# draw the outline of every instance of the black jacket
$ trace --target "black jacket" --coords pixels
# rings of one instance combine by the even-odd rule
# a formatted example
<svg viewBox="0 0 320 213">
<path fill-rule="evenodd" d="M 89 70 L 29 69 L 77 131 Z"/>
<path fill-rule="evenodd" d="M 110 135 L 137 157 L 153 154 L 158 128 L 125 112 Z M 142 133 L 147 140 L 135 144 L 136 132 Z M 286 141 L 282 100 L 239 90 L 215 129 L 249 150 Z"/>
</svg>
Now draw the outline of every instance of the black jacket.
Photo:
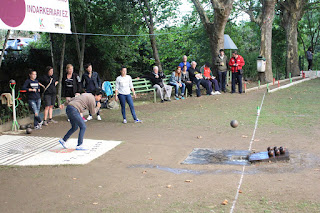
<svg viewBox="0 0 320 213">
<path fill-rule="evenodd" d="M 22 90 L 26 90 L 27 92 L 28 101 L 29 100 L 36 100 L 40 99 L 40 95 L 38 89 L 39 91 L 40 87 L 38 80 L 36 78 L 33 82 L 31 79 L 27 79 L 22 87 Z M 35 92 L 31 92 L 27 91 L 31 88 L 33 89 L 37 89 L 37 91 Z"/>
<path fill-rule="evenodd" d="M 152 85 L 155 85 L 156 84 L 162 87 L 164 86 L 163 81 L 164 78 L 166 77 L 163 72 L 158 72 L 158 76 L 160 77 L 156 78 L 156 74 L 153 72 L 148 76 L 150 81 L 151 81 Z"/>
<path fill-rule="evenodd" d="M 77 93 L 81 93 L 82 89 L 82 86 L 80 77 L 77 75 L 79 74 L 73 73 L 71 78 L 73 79 L 73 95 L 75 95 Z M 67 73 L 65 73 L 64 77 L 63 75 L 62 84 L 62 97 L 66 97 L 66 85 Z"/>
<path fill-rule="evenodd" d="M 92 78 L 94 82 L 95 88 L 101 88 L 101 84 L 102 84 L 98 73 L 93 71 L 92 72 Z M 86 71 L 82 76 L 82 80 L 81 80 L 83 88 L 86 89 L 87 89 L 87 83 L 89 80 L 89 73 Z"/>
<path fill-rule="evenodd" d="M 39 79 L 39 82 L 43 85 L 45 86 L 43 87 L 47 87 L 47 86 L 50 82 L 51 78 L 53 78 L 53 79 L 50 85 L 44 93 L 44 95 L 55 95 L 56 93 L 56 89 L 55 82 L 58 80 L 53 76 L 43 75 L 45 76 L 41 76 L 43 77 Z M 43 93 L 44 89 L 44 88 L 41 88 Z"/>
</svg>

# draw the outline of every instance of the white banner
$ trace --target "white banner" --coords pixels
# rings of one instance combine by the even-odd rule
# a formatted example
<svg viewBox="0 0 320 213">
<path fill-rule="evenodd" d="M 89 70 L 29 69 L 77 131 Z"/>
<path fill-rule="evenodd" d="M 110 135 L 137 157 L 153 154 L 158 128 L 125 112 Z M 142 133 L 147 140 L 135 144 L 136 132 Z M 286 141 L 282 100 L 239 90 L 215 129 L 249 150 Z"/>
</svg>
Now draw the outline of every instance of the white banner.
<svg viewBox="0 0 320 213">
<path fill-rule="evenodd" d="M 67 34 L 71 33 L 70 16 L 69 4 L 69 0 L 0 0 L 0 29 L 8 29 L 17 30 L 32 31 L 43 32 L 62 33 Z"/>
</svg>

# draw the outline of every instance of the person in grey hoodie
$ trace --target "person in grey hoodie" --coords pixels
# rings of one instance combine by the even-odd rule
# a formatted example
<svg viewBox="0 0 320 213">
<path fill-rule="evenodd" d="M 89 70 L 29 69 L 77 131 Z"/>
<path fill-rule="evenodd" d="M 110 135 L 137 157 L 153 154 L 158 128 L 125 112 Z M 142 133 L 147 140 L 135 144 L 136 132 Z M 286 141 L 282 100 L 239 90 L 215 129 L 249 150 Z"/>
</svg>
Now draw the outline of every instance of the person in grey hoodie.
<svg viewBox="0 0 320 213">
<path fill-rule="evenodd" d="M 226 92 L 226 79 L 228 67 L 228 61 L 229 63 L 227 56 L 225 54 L 223 49 L 220 49 L 219 54 L 216 58 L 216 63 L 218 71 L 219 86 L 222 91 L 225 92 Z"/>
<path fill-rule="evenodd" d="M 313 51 L 312 47 L 309 47 L 307 53 L 308 66 L 308 70 L 311 71 L 312 69 L 312 65 L 313 55 Z"/>
</svg>

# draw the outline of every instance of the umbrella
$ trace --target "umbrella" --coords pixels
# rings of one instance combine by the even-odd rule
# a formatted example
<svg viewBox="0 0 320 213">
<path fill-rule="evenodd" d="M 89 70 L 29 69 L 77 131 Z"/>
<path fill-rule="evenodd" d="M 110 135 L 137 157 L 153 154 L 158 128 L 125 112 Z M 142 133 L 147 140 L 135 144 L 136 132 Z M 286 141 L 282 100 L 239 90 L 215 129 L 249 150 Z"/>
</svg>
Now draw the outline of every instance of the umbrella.
<svg viewBox="0 0 320 213">
<path fill-rule="evenodd" d="M 234 49 L 238 49 L 234 42 L 233 41 L 230 37 L 229 35 L 225 34 L 224 37 L 224 49 L 228 49 L 232 50 Z"/>
</svg>

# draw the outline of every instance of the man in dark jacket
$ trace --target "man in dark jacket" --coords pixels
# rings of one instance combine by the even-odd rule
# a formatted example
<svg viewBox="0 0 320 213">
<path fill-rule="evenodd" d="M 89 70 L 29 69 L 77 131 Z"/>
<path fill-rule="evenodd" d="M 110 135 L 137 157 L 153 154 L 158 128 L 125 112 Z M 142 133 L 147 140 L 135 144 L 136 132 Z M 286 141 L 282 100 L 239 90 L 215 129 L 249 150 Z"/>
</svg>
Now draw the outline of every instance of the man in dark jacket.
<svg viewBox="0 0 320 213">
<path fill-rule="evenodd" d="M 219 86 L 222 91 L 225 92 L 226 92 L 226 79 L 228 67 L 228 59 L 226 55 L 224 54 L 224 50 L 222 49 L 220 49 L 220 53 L 216 59 L 216 63 L 218 71 L 219 82 Z"/>
<path fill-rule="evenodd" d="M 163 72 L 159 72 L 158 67 L 159 66 L 154 66 L 153 69 L 153 71 L 148 77 L 153 85 L 154 89 L 155 87 L 157 92 L 160 96 L 162 104 L 165 101 L 170 101 L 171 94 L 172 90 L 172 87 L 168 85 L 164 84 L 163 80 L 165 77 L 164 73 Z"/>
<path fill-rule="evenodd" d="M 196 84 L 197 90 L 196 88 L 197 97 L 200 97 L 201 95 L 200 84 L 204 87 L 206 88 L 207 94 L 208 95 L 212 95 L 213 93 L 212 88 L 212 84 L 209 80 L 205 80 L 202 75 L 202 74 L 197 67 L 196 69 L 197 62 L 193 61 L 191 62 L 191 66 L 189 70 L 190 79 Z"/>
<path fill-rule="evenodd" d="M 82 76 L 82 80 L 81 80 L 83 88 L 84 89 L 86 93 L 92 93 L 97 89 L 101 89 L 101 86 L 102 84 L 98 73 L 93 71 L 91 63 L 89 63 L 84 66 L 84 67 L 86 71 Z M 97 120 L 101 120 L 100 111 L 98 111 L 97 114 Z M 92 118 L 92 116 L 89 112 L 89 117 L 88 115 L 87 120 L 91 120 Z"/>
</svg>

